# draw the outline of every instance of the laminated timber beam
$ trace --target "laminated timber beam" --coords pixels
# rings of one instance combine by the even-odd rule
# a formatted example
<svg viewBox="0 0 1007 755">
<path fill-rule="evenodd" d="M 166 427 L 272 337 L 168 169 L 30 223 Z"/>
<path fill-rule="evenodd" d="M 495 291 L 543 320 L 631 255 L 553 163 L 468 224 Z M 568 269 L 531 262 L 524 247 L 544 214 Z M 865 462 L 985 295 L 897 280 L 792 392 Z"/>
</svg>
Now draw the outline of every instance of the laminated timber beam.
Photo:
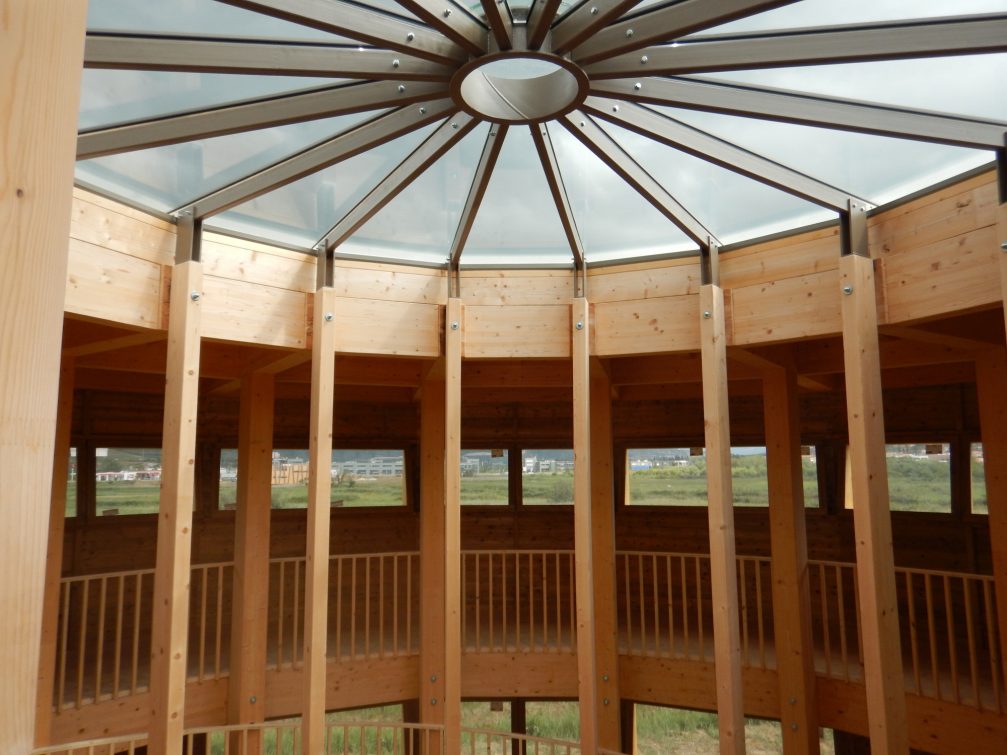
<svg viewBox="0 0 1007 755">
<path fill-rule="evenodd" d="M 512 49 L 513 45 L 512 37 L 514 32 L 513 18 L 511 18 L 509 5 L 495 0 L 481 0 L 481 5 L 491 31 L 493 40 L 499 50 L 504 51 Z"/>
<path fill-rule="evenodd" d="M 873 260 L 859 254 L 849 254 L 840 259 L 841 301 L 850 462 L 847 495 L 852 502 L 856 547 L 857 585 L 862 621 L 862 641 L 869 730 L 872 749 L 886 753 L 908 753 L 908 732 L 899 627 L 887 469 L 885 455 L 885 435 Z"/>
<path fill-rule="evenodd" d="M 461 624 L 463 607 L 462 601 L 461 566 L 461 480 L 462 360 L 464 336 L 464 313 L 461 299 L 449 298 L 445 316 L 444 447 L 444 544 L 445 576 L 443 589 L 444 601 L 444 696 L 443 700 L 444 738 L 444 752 L 461 752 L 461 705 L 462 673 Z"/>
<path fill-rule="evenodd" d="M 70 227 L 74 121 L 78 105 L 86 11 L 84 4 L 63 0 L 4 0 L 2 7 L 3 42 L 0 46 L 0 91 L 7 92 L 0 107 L 0 244 L 3 272 L 0 278 L 0 475 L 4 487 L 0 512 L 0 607 L 0 663 L 5 679 L 0 688 L 0 752 L 31 752 L 34 744 L 46 546 L 53 477 L 54 432 L 57 421 L 60 363 L 60 338 L 67 265 L 67 239 Z"/>
</svg>

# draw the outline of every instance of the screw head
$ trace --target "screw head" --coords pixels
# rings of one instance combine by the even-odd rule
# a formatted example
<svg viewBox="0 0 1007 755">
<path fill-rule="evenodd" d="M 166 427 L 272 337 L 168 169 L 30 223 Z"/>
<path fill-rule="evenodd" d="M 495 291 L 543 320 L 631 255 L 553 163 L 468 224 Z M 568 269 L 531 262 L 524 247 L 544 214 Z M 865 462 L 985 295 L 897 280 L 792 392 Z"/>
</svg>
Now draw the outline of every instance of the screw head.
<svg viewBox="0 0 1007 755">
<path fill-rule="evenodd" d="M 400 94 L 404 93 L 406 91 L 406 87 L 404 84 L 400 84 L 399 86 L 398 84 L 397 90 Z"/>
<path fill-rule="evenodd" d="M 201 293 L 196 291 L 192 291 L 191 293 L 190 291 L 190 299 L 194 302 L 198 302 L 201 298 Z"/>
<path fill-rule="evenodd" d="M 459 329 L 459 324 L 457 321 L 453 321 L 450 325 L 451 330 L 456 331 Z"/>
<path fill-rule="evenodd" d="M 603 674 L 602 676 L 602 680 L 606 682 L 609 681 L 609 677 L 607 674 Z"/>
<path fill-rule="evenodd" d="M 446 18 L 450 17 L 452 13 L 452 10 L 448 8 L 443 11 L 443 17 Z"/>
<path fill-rule="evenodd" d="M 796 731 L 798 730 L 798 724 L 795 722 L 790 725 L 791 730 Z"/>
<path fill-rule="evenodd" d="M 613 105 L 612 108 L 612 112 L 614 113 L 619 111 L 619 106 L 617 105 Z"/>
<path fill-rule="evenodd" d="M 631 28 L 626 30 L 625 35 L 628 38 L 632 38 L 634 35 L 634 30 Z"/>
<path fill-rule="evenodd" d="M 794 697 L 790 697 L 789 700 L 789 704 L 794 705 L 796 704 L 796 698 Z"/>
<path fill-rule="evenodd" d="M 854 289 L 852 285 L 845 285 L 842 290 L 845 295 L 850 295 L 852 294 Z"/>
<path fill-rule="evenodd" d="M 608 698 L 604 698 L 603 700 L 603 704 L 606 706 L 610 705 L 609 704 L 609 700 Z"/>
<path fill-rule="evenodd" d="M 458 124 L 453 122 L 451 125 L 452 129 L 456 130 L 460 127 L 459 126 Z"/>
<path fill-rule="evenodd" d="M 703 314 L 703 318 L 705 319 L 709 319 L 713 316 L 711 311 L 704 311 Z"/>
<path fill-rule="evenodd" d="M 256 695 L 255 697 L 254 695 L 249 697 L 249 703 L 251 704 L 255 704 L 257 701 Z"/>
<path fill-rule="evenodd" d="M 400 60 L 398 59 L 393 59 L 392 64 L 392 68 L 396 68 L 400 67 Z"/>
<path fill-rule="evenodd" d="M 584 326 L 583 321 L 579 321 L 575 324 L 575 328 L 578 330 L 582 330 Z"/>
<path fill-rule="evenodd" d="M 642 83 L 638 82 L 636 82 L 633 87 L 635 91 L 640 91 L 642 88 Z"/>
<path fill-rule="evenodd" d="M 412 32 L 408 32 L 406 35 L 406 41 L 408 42 L 412 42 L 415 38 L 415 34 Z"/>
<path fill-rule="evenodd" d="M 590 14 L 593 15 L 597 15 L 598 13 L 598 8 L 596 7 L 591 7 L 590 10 Z"/>
<path fill-rule="evenodd" d="M 642 55 L 640 59 L 640 63 L 643 64 L 647 64 L 649 61 L 649 57 L 646 55 Z"/>
<path fill-rule="evenodd" d="M 437 681 L 437 677 L 438 678 L 436 674 L 432 675 L 431 674 L 430 681 L 431 683 L 435 683 Z"/>
<path fill-rule="evenodd" d="M 323 317 L 326 322 L 330 322 L 333 321 L 334 317 L 333 313 L 329 312 L 326 312 Z"/>
<path fill-rule="evenodd" d="M 1007 241 L 1001 243 L 1001 249 L 1006 252 L 1007 252 Z"/>
<path fill-rule="evenodd" d="M 425 115 L 427 112 L 427 108 L 425 107 L 421 107 L 419 108 L 419 112 L 421 115 Z"/>
<path fill-rule="evenodd" d="M 437 702 L 437 699 L 435 698 L 431 698 L 430 703 L 432 706 L 436 706 Z"/>
</svg>

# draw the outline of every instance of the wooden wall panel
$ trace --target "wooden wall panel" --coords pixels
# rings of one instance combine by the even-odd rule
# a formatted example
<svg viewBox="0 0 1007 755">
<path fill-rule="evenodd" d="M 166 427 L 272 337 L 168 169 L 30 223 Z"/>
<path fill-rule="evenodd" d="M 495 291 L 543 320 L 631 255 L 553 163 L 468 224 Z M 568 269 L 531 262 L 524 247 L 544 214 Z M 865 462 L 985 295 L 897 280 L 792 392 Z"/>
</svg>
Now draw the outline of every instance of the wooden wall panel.
<svg viewBox="0 0 1007 755">
<path fill-rule="evenodd" d="M 463 302 L 466 306 L 526 306 L 567 305 L 574 292 L 573 271 L 541 270 L 521 271 L 478 271 L 462 272 L 460 280 L 460 291 Z"/>
<path fill-rule="evenodd" d="M 632 301 L 601 303 L 594 305 L 595 335 L 594 355 L 609 356 L 695 350 L 699 348 L 699 320 L 696 314 L 699 307 L 697 295 L 684 295 Z"/>
<path fill-rule="evenodd" d="M 587 287 L 589 300 L 594 304 L 689 295 L 698 293 L 700 282 L 699 264 L 694 260 L 684 259 L 598 269 L 589 274 Z"/>
<path fill-rule="evenodd" d="M 304 348 L 306 344 L 307 312 L 305 294 L 282 289 L 205 275 L 203 283 L 203 334 L 206 338 L 248 342 L 264 345 Z"/>
<path fill-rule="evenodd" d="M 398 265 L 336 260 L 333 285 L 337 296 L 429 304 L 445 304 L 447 293 L 447 280 L 443 272 L 438 270 Z"/>
<path fill-rule="evenodd" d="M 511 306 L 466 306 L 464 310 L 464 329 L 465 333 L 464 358 L 561 358 L 570 356 L 570 310 L 568 305 L 556 306 L 515 305 Z"/>
<path fill-rule="evenodd" d="M 70 237 L 66 292 L 64 306 L 65 312 L 112 321 L 135 327 L 150 328 L 161 328 L 161 299 L 162 265 Z"/>
<path fill-rule="evenodd" d="M 71 215 L 70 238 L 105 248 L 162 265 L 173 265 L 175 249 L 175 231 L 172 223 L 82 189 L 75 188 Z"/>
<path fill-rule="evenodd" d="M 314 293 L 316 269 L 314 258 L 295 252 L 217 234 L 205 234 L 202 245 L 202 259 L 205 275 L 306 293 Z"/>
<path fill-rule="evenodd" d="M 796 277 L 783 279 L 731 289 L 730 297 L 733 327 L 729 335 L 729 342 L 734 345 L 741 345 L 806 338 L 835 334 L 841 331 L 839 304 L 835 292 L 838 285 L 838 273 L 835 269 Z"/>
<path fill-rule="evenodd" d="M 437 357 L 440 352 L 439 324 L 440 320 L 440 309 L 437 305 L 350 298 L 336 296 L 333 315 L 338 326 L 336 337 L 336 353 L 375 354 L 426 357 Z"/>
<path fill-rule="evenodd" d="M 830 227 L 786 238 L 779 239 L 724 253 L 720 259 L 721 284 L 728 289 L 733 289 L 837 269 L 840 252 L 838 227 Z"/>
</svg>

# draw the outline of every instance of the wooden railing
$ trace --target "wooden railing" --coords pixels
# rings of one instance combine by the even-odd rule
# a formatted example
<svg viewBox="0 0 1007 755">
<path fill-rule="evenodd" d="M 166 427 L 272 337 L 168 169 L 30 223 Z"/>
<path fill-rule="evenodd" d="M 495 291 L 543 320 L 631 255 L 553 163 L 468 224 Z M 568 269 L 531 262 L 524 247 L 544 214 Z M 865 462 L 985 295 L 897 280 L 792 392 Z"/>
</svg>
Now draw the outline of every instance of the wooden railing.
<svg viewBox="0 0 1007 755">
<path fill-rule="evenodd" d="M 860 618 L 855 564 L 829 561 L 808 561 L 808 579 L 811 602 L 811 620 L 816 672 L 823 675 L 848 681 L 863 681 L 863 661 L 860 642 Z"/>
<path fill-rule="evenodd" d="M 581 751 L 578 743 L 568 741 L 506 732 L 462 727 L 462 740 L 461 755 L 511 755 L 515 753 L 519 755 L 580 755 Z"/>
<path fill-rule="evenodd" d="M 137 755 L 142 752 L 146 755 L 147 734 L 143 733 L 69 743 L 48 746 L 34 749 L 31 755 Z"/>
<path fill-rule="evenodd" d="M 576 645 L 576 627 L 574 593 L 574 551 L 542 551 L 511 550 L 507 551 L 467 551 L 462 553 L 462 589 L 464 604 L 462 619 L 462 651 L 472 653 L 515 650 L 561 652 L 574 652 Z"/>
<path fill-rule="evenodd" d="M 327 725 L 325 755 L 443 755 L 444 751 L 443 727 L 438 725 L 391 722 L 372 723 L 368 722 L 342 722 Z"/>
</svg>

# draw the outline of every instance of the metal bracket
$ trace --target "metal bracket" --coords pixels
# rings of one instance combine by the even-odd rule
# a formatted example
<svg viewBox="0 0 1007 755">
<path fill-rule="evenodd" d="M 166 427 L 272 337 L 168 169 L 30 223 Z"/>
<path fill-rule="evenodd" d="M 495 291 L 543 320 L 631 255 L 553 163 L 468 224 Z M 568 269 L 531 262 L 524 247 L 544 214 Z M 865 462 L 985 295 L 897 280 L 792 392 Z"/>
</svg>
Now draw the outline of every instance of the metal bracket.
<svg viewBox="0 0 1007 755">
<path fill-rule="evenodd" d="M 996 158 L 999 200 L 1000 204 L 1007 204 L 1007 131 L 1004 135 L 1005 145 L 995 151 Z"/>
<path fill-rule="evenodd" d="M 575 259 L 574 268 L 574 289 L 573 294 L 574 298 L 582 298 L 586 296 L 586 265 L 583 259 L 579 260 Z"/>
<path fill-rule="evenodd" d="M 325 241 L 315 249 L 317 261 L 316 270 L 316 289 L 320 289 L 326 287 L 332 287 L 334 284 L 334 254 L 335 248 L 331 246 Z"/>
<path fill-rule="evenodd" d="M 719 285 L 719 257 L 720 243 L 711 236 L 707 238 L 707 245 L 700 245 L 701 282 L 703 285 L 710 284 Z"/>
<path fill-rule="evenodd" d="M 841 243 L 841 256 L 855 255 L 869 258 L 867 219 L 868 206 L 859 200 L 849 199 L 847 211 L 840 213 Z"/>
<path fill-rule="evenodd" d="M 191 210 L 184 210 L 176 216 L 176 242 L 175 263 L 179 264 L 190 261 L 199 262 L 201 257 L 202 219 L 195 217 Z"/>
<path fill-rule="evenodd" d="M 448 294 L 449 298 L 460 298 L 461 293 L 460 288 L 460 270 L 459 259 L 455 257 L 450 257 L 448 261 Z"/>
</svg>

